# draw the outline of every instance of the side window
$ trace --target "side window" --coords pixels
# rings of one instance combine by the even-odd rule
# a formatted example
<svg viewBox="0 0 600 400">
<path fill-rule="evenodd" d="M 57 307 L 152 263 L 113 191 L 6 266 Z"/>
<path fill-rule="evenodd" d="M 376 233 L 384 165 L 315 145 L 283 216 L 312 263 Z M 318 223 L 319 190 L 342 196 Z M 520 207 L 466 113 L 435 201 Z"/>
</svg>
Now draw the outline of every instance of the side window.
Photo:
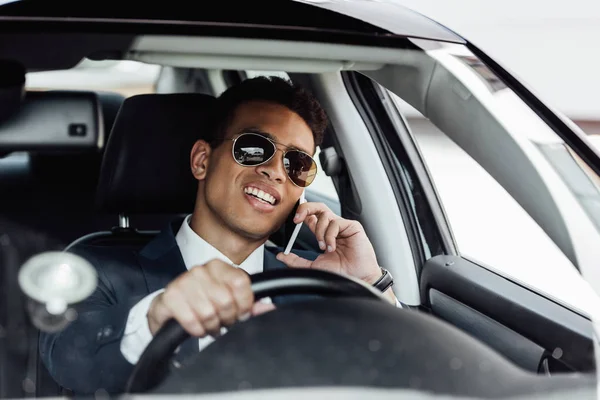
<svg viewBox="0 0 600 400">
<path fill-rule="evenodd" d="M 489 269 L 572 309 L 588 315 L 592 314 L 590 307 L 596 303 L 595 294 L 568 259 L 541 228 L 510 194 L 478 163 L 443 132 L 416 110 L 394 94 L 390 93 L 398 109 L 403 115 L 419 147 L 444 208 L 458 248 L 462 256 L 477 262 Z"/>
<path fill-rule="evenodd" d="M 339 203 L 339 198 L 331 177 L 327 176 L 321 167 L 319 154 L 321 149 L 317 148 L 314 158 L 318 167 L 318 172 L 314 182 L 310 186 L 307 190 L 309 196 L 311 194 L 315 194 L 319 197 L 324 197 L 324 199 L 316 199 L 320 201 Z M 278 76 L 282 78 L 289 79 L 289 77 L 287 73 L 283 71 L 265 71 L 247 70 L 246 73 L 247 78 L 251 78 L 259 76 Z"/>
</svg>

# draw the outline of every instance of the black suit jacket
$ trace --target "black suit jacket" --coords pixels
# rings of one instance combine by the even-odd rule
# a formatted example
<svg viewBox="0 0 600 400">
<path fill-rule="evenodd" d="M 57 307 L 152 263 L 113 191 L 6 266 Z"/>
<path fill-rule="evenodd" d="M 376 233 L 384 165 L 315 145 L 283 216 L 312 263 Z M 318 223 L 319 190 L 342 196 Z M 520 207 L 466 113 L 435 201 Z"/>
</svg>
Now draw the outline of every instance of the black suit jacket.
<svg viewBox="0 0 600 400">
<path fill-rule="evenodd" d="M 77 394 L 92 394 L 101 387 L 111 393 L 122 392 L 133 367 L 123 356 L 120 350 L 120 344 L 130 309 L 145 296 L 164 287 L 177 276 L 187 270 L 176 242 L 175 235 L 183 220 L 179 219 L 173 222 L 141 250 L 124 247 L 110 247 L 87 245 L 76 246 L 70 251 L 84 257 L 94 265 L 98 273 L 98 286 L 93 294 L 75 307 L 78 314 L 77 319 L 62 331 L 54 334 L 41 333 L 39 345 L 41 358 L 52 376 L 60 385 L 71 390 Z M 287 267 L 274 256 L 279 249 L 265 249 L 264 262 L 264 271 Z M 273 299 L 275 304 L 298 300 L 298 295 Z M 294 251 L 295 253 L 310 259 L 316 258 L 318 253 Z"/>
</svg>

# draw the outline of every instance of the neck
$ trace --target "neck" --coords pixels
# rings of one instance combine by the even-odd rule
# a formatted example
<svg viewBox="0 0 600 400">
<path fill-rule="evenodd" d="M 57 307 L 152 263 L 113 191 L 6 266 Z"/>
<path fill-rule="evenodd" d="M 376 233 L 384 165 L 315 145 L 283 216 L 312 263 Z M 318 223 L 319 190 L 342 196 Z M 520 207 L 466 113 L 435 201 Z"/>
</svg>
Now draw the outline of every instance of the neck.
<svg viewBox="0 0 600 400">
<path fill-rule="evenodd" d="M 197 207 L 194 211 L 191 217 L 190 224 L 191 229 L 204 240 L 218 250 L 235 264 L 240 264 L 254 251 L 267 241 L 264 239 L 253 240 L 231 231 L 223 221 L 218 221 L 216 216 L 205 207 Z"/>
</svg>

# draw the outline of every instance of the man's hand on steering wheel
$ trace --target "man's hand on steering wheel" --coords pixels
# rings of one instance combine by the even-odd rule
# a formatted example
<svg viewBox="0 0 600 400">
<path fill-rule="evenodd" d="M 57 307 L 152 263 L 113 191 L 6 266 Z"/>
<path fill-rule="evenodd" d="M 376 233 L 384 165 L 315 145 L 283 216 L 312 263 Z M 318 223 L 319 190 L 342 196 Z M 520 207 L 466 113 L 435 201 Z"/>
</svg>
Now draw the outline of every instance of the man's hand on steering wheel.
<svg viewBox="0 0 600 400">
<path fill-rule="evenodd" d="M 239 320 L 245 319 L 252 315 L 259 314 L 273 308 L 272 304 L 254 303 L 254 297 L 251 287 L 250 279 L 247 273 L 220 260 L 215 259 L 204 265 L 197 266 L 182 274 L 168 285 L 163 293 L 159 294 L 153 301 L 148 312 L 147 317 L 150 330 L 153 335 L 158 331 L 167 320 L 174 318 L 191 335 L 197 337 L 203 337 L 209 334 L 218 335 L 221 327 L 229 326 Z"/>
<path fill-rule="evenodd" d="M 274 309 L 273 304 L 255 303 L 249 276 L 243 271 L 219 260 L 212 260 L 205 265 L 194 267 L 180 276 L 168 285 L 165 291 L 154 299 L 147 315 L 150 330 L 154 335 L 166 321 L 174 317 L 191 336 L 202 337 L 208 334 L 218 335 L 221 327 L 231 326 L 234 322 Z M 292 254 L 286 255 L 280 252 L 276 257 L 290 267 L 319 269 L 360 279 L 371 285 L 381 277 L 381 270 L 378 265 L 374 250 L 361 224 L 357 221 L 344 219 L 336 215 L 324 204 L 311 202 L 299 205 L 294 223 L 305 222 L 315 235 L 324 254 L 319 255 L 313 262 Z M 391 303 L 395 303 L 396 299 L 392 291 L 388 289 L 384 295 Z"/>
<path fill-rule="evenodd" d="M 375 300 L 380 302 L 387 303 L 388 299 L 376 289 L 342 275 L 315 269 L 300 269 L 287 268 L 273 270 L 252 275 L 250 279 L 252 283 L 250 287 L 255 299 L 261 299 L 273 296 L 295 295 L 301 293 L 309 295 L 316 294 L 327 297 L 350 297 Z M 169 359 L 179 346 L 192 334 L 179 323 L 179 319 L 171 319 L 164 323 L 144 352 L 135 366 L 129 379 L 126 388 L 126 393 L 138 393 L 143 392 L 154 386 L 162 380 Z"/>
<path fill-rule="evenodd" d="M 378 264 L 375 252 L 362 226 L 358 221 L 345 219 L 336 215 L 323 203 L 309 202 L 299 205 L 294 219 L 295 223 L 304 222 L 314 234 L 319 242 L 320 249 L 326 251 L 313 261 L 302 258 L 292 253 L 288 254 L 279 253 L 276 258 L 290 267 L 320 269 L 360 279 L 369 284 L 375 283 L 382 275 L 381 269 Z M 396 299 L 391 289 L 384 293 L 391 303 L 395 303 Z"/>
</svg>

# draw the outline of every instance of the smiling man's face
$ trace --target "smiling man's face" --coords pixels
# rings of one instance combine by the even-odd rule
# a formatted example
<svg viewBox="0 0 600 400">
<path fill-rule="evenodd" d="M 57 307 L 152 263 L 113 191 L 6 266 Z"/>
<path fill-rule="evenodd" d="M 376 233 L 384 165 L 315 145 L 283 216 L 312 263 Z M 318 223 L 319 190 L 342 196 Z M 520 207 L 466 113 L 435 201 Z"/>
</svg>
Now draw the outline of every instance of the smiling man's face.
<svg viewBox="0 0 600 400">
<path fill-rule="evenodd" d="M 225 138 L 232 139 L 247 131 L 258 131 L 270 134 L 277 143 L 277 151 L 272 159 L 263 165 L 248 167 L 239 165 L 232 156 L 233 140 L 226 140 L 209 153 L 205 177 L 201 182 L 205 206 L 215 218 L 226 226 L 230 231 L 252 240 L 265 239 L 282 225 L 301 195 L 303 188 L 294 185 L 287 175 L 284 167 L 282 154 L 286 147 L 293 147 L 312 155 L 315 149 L 313 134 L 306 122 L 297 114 L 281 105 L 259 101 L 253 101 L 240 105 L 235 111 L 234 117 L 228 127 Z M 259 199 L 251 193 L 255 190 L 270 194 L 275 199 L 274 204 Z"/>
</svg>

